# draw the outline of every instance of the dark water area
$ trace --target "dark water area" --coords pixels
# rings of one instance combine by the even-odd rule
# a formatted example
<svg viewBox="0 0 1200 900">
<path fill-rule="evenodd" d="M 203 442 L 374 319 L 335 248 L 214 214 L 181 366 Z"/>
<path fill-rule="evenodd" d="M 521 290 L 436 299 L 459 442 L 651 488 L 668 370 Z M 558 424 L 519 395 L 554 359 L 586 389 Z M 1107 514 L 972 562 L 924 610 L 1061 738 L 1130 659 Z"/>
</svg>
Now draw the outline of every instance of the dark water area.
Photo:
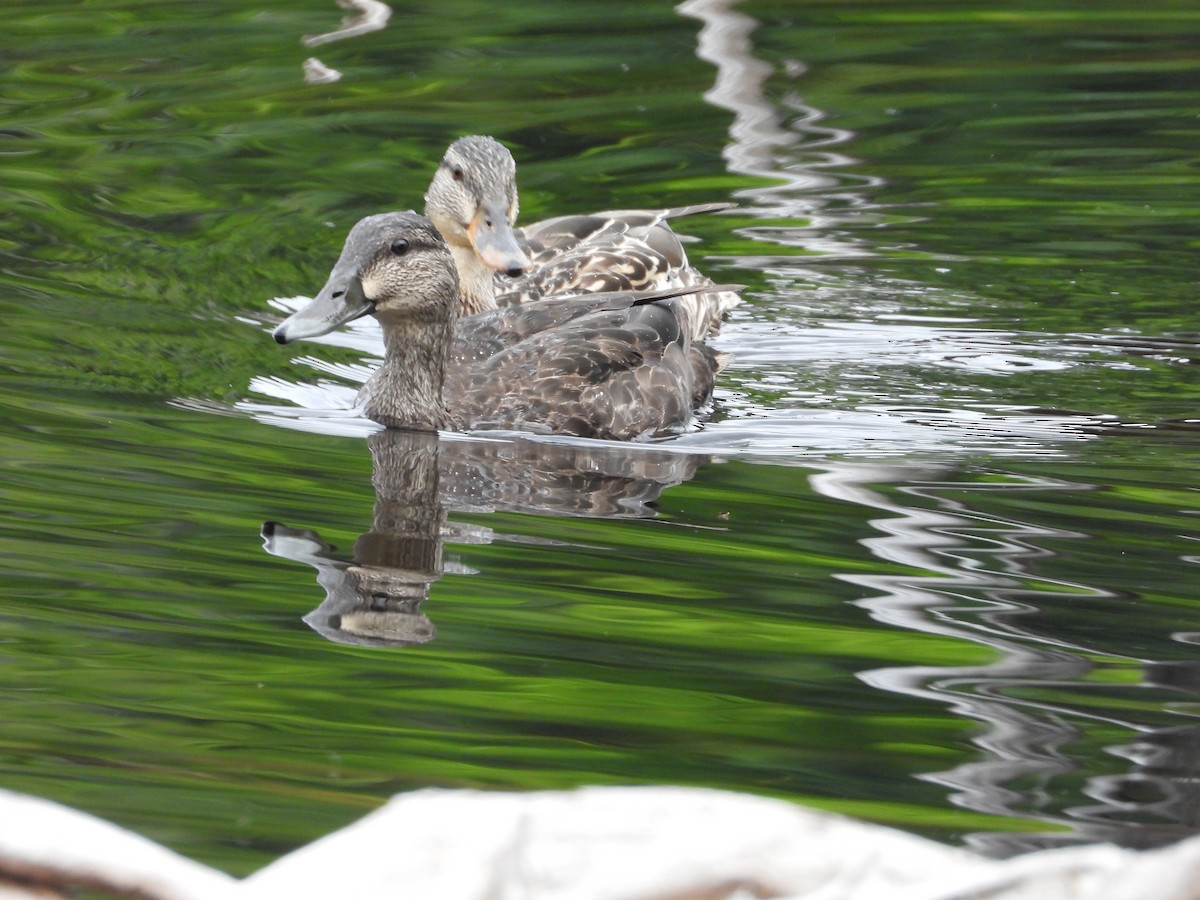
<svg viewBox="0 0 1200 900">
<path fill-rule="evenodd" d="M 344 12 L 324 0 L 271 5 L 21 1 L 6 5 L 0 64 L 0 784 L 90 810 L 237 875 L 361 816 L 397 791 L 429 786 L 537 789 L 591 784 L 684 783 L 760 793 L 847 813 L 997 855 L 1101 839 L 1136 848 L 1163 845 L 1200 829 L 1200 476 L 1200 333 L 1195 308 L 1200 129 L 1200 13 L 1189 3 L 780 2 L 405 4 L 379 32 L 308 48 L 300 38 L 335 29 Z M 523 222 L 568 212 L 735 200 L 737 210 L 680 221 L 693 262 L 714 278 L 748 286 L 714 345 L 732 356 L 711 410 L 687 434 L 634 446 L 497 434 L 406 443 L 354 415 L 353 395 L 381 350 L 372 324 L 285 349 L 268 338 L 290 298 L 319 288 L 354 220 L 382 210 L 418 207 L 438 158 L 456 135 L 494 134 L 517 158 Z M 301 63 L 314 54 L 344 77 L 306 85 Z M 410 582 L 379 586 L 402 558 Z M 348 613 L 354 590 L 379 602 Z"/>
</svg>

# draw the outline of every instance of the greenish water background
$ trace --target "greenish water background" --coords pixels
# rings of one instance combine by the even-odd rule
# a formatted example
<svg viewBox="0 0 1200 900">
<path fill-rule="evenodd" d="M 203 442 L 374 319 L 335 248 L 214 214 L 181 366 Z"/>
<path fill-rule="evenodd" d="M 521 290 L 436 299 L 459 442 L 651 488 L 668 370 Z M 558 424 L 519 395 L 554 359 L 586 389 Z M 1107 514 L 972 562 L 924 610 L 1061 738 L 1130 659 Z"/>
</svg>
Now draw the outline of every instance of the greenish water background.
<svg viewBox="0 0 1200 900">
<path fill-rule="evenodd" d="M 785 797 L 999 853 L 1096 838 L 1149 847 L 1195 832 L 1197 821 L 1197 397 L 1195 277 L 1200 15 L 1191 4 L 853 2 L 408 4 L 377 34 L 306 50 L 298 38 L 333 28 L 342 12 L 323 0 L 271 5 L 10 2 L 0 43 L 0 572 L 0 785 L 81 806 L 239 875 L 362 815 L 396 791 L 430 785 L 528 789 L 598 783 L 696 783 Z M 266 300 L 316 290 L 358 216 L 417 205 L 444 145 L 462 133 L 493 133 L 518 157 L 523 219 L 581 210 L 737 199 L 738 211 L 687 221 L 694 261 L 717 279 L 748 284 L 746 300 L 715 343 L 735 356 L 704 426 L 653 448 L 600 448 L 498 439 L 499 453 L 584 475 L 533 503 L 508 499 L 504 469 L 486 502 L 449 496 L 450 520 L 493 532 L 493 542 L 447 544 L 453 565 L 424 606 L 438 637 L 418 649 L 361 649 L 326 642 L 301 620 L 323 597 L 310 569 L 264 553 L 258 530 L 267 519 L 316 530 L 344 559 L 371 524 L 373 493 L 364 426 L 341 410 L 375 344 L 365 328 L 337 342 L 281 350 L 263 332 L 280 315 Z M 583 488 L 646 467 L 649 452 L 665 454 L 654 507 L 630 503 L 617 518 L 576 515 Z M 299 64 L 313 52 L 345 75 L 336 85 L 305 86 Z M 477 460 L 488 448 L 447 440 L 442 453 Z"/>
</svg>

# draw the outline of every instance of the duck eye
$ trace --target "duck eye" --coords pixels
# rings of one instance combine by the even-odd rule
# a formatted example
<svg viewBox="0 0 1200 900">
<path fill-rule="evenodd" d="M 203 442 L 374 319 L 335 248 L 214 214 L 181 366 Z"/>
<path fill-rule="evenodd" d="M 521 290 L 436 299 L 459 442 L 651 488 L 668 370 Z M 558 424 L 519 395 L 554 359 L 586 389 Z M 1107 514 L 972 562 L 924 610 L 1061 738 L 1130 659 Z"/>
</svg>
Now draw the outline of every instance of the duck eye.
<svg viewBox="0 0 1200 900">
<path fill-rule="evenodd" d="M 462 181 L 464 175 L 462 166 L 457 164 L 452 167 L 451 172 L 453 179 L 457 181 Z"/>
<path fill-rule="evenodd" d="M 409 242 L 404 239 L 398 239 L 393 241 L 390 248 L 392 253 L 399 256 L 404 254 L 407 250 L 409 246 Z"/>
</svg>

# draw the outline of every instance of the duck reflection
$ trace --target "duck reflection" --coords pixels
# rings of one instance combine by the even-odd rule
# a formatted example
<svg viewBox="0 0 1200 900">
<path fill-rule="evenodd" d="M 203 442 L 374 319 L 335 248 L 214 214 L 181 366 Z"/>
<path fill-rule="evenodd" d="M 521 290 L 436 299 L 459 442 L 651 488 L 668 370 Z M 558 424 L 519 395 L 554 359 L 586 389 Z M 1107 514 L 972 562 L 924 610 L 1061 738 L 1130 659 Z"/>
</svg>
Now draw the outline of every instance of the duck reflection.
<svg viewBox="0 0 1200 900">
<path fill-rule="evenodd" d="M 371 528 L 355 542 L 352 560 L 339 559 L 317 532 L 268 521 L 262 528 L 263 547 L 269 554 L 312 565 L 327 597 L 302 619 L 322 636 L 337 643 L 378 647 L 404 647 L 427 643 L 435 638 L 436 627 L 420 607 L 444 572 L 470 573 L 468 569 L 443 561 L 443 543 L 489 543 L 496 540 L 557 544 L 543 539 L 500 535 L 486 527 L 447 521 L 447 510 L 474 512 L 508 511 L 592 517 L 642 517 L 654 515 L 654 505 L 663 489 L 689 480 L 707 458 L 630 445 L 590 445 L 527 440 L 479 440 L 460 435 L 440 441 L 436 433 L 388 429 L 371 434 L 366 441 L 372 458 L 375 501 Z"/>
<path fill-rule="evenodd" d="M 527 438 L 522 436 L 499 440 L 457 434 L 444 436 L 441 445 L 441 489 L 444 500 L 456 511 L 489 512 L 499 510 L 540 514 L 611 518 L 646 517 L 656 515 L 656 504 L 663 489 L 691 480 L 700 465 L 713 460 L 710 456 L 684 453 L 645 445 L 589 444 Z"/>
<path fill-rule="evenodd" d="M 334 558 L 331 547 L 314 531 L 296 529 L 271 521 L 263 525 L 264 548 L 271 554 L 310 564 L 317 570 L 317 582 L 326 592 L 326 599 L 303 620 L 318 633 L 332 641 L 363 646 L 409 646 L 432 641 L 437 629 L 420 608 L 432 584 L 443 576 L 443 531 L 446 513 L 438 495 L 438 439 L 435 433 L 388 430 L 371 435 L 368 441 L 373 463 L 373 484 L 376 495 L 372 528 L 356 541 L 351 563 Z"/>
</svg>

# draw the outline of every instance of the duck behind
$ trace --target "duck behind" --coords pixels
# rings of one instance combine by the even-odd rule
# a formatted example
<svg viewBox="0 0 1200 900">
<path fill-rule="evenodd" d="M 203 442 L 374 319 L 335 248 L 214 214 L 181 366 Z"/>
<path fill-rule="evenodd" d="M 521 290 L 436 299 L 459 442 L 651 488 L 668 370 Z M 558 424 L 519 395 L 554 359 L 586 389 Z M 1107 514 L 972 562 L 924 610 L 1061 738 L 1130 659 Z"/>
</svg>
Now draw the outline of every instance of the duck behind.
<svg viewBox="0 0 1200 900">
<path fill-rule="evenodd" d="M 656 210 L 621 210 L 563 216 L 516 228 L 519 207 L 515 162 L 510 152 L 494 138 L 476 135 L 457 139 L 448 147 L 425 196 L 425 213 L 448 242 L 460 279 L 461 312 L 465 315 L 492 308 L 560 296 L 628 290 L 647 291 L 687 286 L 712 287 L 712 282 L 690 264 L 679 237 L 672 230 L 668 221 L 682 216 L 719 211 L 734 206 L 725 202 Z M 698 340 L 716 332 L 726 312 L 739 302 L 736 293 L 708 291 L 690 295 L 685 302 L 691 335 Z"/>
</svg>

